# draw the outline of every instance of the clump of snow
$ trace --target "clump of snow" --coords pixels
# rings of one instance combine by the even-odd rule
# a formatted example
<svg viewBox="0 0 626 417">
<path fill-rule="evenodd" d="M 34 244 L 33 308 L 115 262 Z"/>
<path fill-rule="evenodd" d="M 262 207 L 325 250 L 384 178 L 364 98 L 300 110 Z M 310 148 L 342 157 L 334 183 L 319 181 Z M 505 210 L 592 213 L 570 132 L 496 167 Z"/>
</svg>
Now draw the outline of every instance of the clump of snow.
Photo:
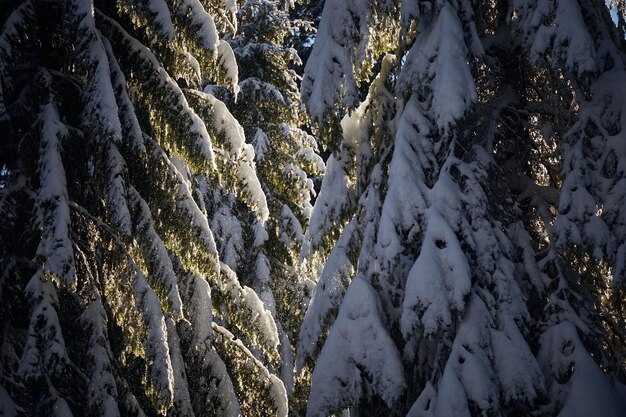
<svg viewBox="0 0 626 417">
<path fill-rule="evenodd" d="M 138 192 L 131 186 L 129 190 L 129 196 L 136 212 L 136 216 L 135 225 L 137 233 L 138 243 L 143 253 L 144 259 L 148 266 L 149 279 L 156 284 L 164 289 L 171 307 L 171 311 L 174 317 L 182 317 L 182 303 L 177 284 L 177 278 L 166 248 L 161 238 L 155 229 L 153 219 L 149 207 Z"/>
<path fill-rule="evenodd" d="M 74 253 L 70 236 L 71 222 L 64 166 L 61 155 L 61 141 L 68 133 L 66 126 L 61 122 L 56 106 L 51 102 L 43 106 L 40 117 L 41 129 L 41 137 L 38 168 L 40 185 L 37 195 L 36 204 L 39 224 L 42 229 L 42 235 L 37 250 L 37 255 L 44 259 L 44 269 L 53 273 L 67 285 L 72 285 L 75 281 Z"/>
<path fill-rule="evenodd" d="M 405 298 L 403 303 L 402 330 L 405 336 L 413 332 L 418 324 L 423 327 L 425 336 L 432 335 L 446 328 L 452 324 L 452 311 L 463 312 L 465 303 L 464 299 L 470 290 L 471 282 L 471 273 L 470 266 L 455 234 L 446 221 L 435 208 L 430 208 L 427 212 L 427 228 L 420 254 L 410 272 L 407 280 Z"/>
<path fill-rule="evenodd" d="M 325 263 L 320 277 L 315 288 L 300 329 L 297 348 L 296 369 L 300 371 L 306 358 L 313 355 L 323 339 L 325 332 L 335 318 L 334 313 L 340 304 L 355 270 L 347 255 L 350 246 L 357 233 L 357 222 L 353 219 L 346 227 L 331 251 Z"/>
<path fill-rule="evenodd" d="M 305 68 L 301 88 L 302 97 L 314 122 L 321 124 L 326 113 L 333 110 L 340 100 L 346 107 L 355 108 L 359 103 L 358 95 L 357 82 L 354 76 L 364 59 L 370 34 L 369 22 L 371 18 L 371 11 L 368 2 L 356 0 L 329 0 L 325 2 L 315 42 Z"/>
<path fill-rule="evenodd" d="M 349 407 L 357 402 L 363 390 L 370 390 L 381 397 L 389 407 L 393 406 L 403 393 L 405 386 L 403 369 L 399 353 L 379 317 L 379 308 L 375 291 L 362 277 L 357 277 L 350 284 L 334 324 L 318 360 L 312 378 L 311 392 L 307 406 L 307 417 L 322 417 Z"/>
<path fill-rule="evenodd" d="M 172 23 L 170 11 L 165 0 L 147 0 L 147 8 L 154 17 L 152 20 L 153 21 L 158 33 L 166 39 L 170 41 L 174 39 L 176 34 L 173 23 Z"/>
</svg>

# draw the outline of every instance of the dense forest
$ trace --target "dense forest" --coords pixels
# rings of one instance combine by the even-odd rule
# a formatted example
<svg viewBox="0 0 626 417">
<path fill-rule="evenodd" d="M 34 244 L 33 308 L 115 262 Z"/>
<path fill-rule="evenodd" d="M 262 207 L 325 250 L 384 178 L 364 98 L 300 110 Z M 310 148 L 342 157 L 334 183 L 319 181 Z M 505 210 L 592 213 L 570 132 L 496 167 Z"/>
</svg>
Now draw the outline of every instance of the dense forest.
<svg viewBox="0 0 626 417">
<path fill-rule="evenodd" d="M 0 0 L 0 416 L 64 417 L 186 416 L 307 417 L 626 417 L 626 3 L 622 0 L 281 0 Z"/>
</svg>

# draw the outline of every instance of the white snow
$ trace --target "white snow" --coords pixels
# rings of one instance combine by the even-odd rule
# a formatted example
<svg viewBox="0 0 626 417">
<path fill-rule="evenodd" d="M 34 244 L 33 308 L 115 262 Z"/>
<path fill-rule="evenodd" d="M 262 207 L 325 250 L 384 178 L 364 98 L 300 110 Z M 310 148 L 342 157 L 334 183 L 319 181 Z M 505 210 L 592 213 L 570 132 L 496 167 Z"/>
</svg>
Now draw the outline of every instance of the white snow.
<svg viewBox="0 0 626 417">
<path fill-rule="evenodd" d="M 167 40 L 171 41 L 175 38 L 176 34 L 171 18 L 170 10 L 165 0 L 147 0 L 147 8 L 154 16 L 152 20 L 156 26 L 157 32 Z"/>
<path fill-rule="evenodd" d="M 161 238 L 155 229 L 154 221 L 148 206 L 139 193 L 131 186 L 129 189 L 129 199 L 135 208 L 136 214 L 135 224 L 137 235 L 136 239 L 143 254 L 145 262 L 148 264 L 149 280 L 158 286 L 161 286 L 167 295 L 167 299 L 171 306 L 171 312 L 175 318 L 179 318 L 183 316 L 182 309 L 182 303 L 178 287 L 176 274 L 174 273 L 173 266 L 165 246 Z"/>
<path fill-rule="evenodd" d="M 71 223 L 66 180 L 64 166 L 61 155 L 61 139 L 68 134 L 67 127 L 60 121 L 57 107 L 51 102 L 43 106 L 40 117 L 41 125 L 41 138 L 38 167 L 40 186 L 38 191 L 36 204 L 39 225 L 42 229 L 42 235 L 37 250 L 37 254 L 45 259 L 44 269 L 53 273 L 67 285 L 72 285 L 75 281 L 75 271 L 73 249 L 70 237 Z"/>
<path fill-rule="evenodd" d="M 452 324 L 452 312 L 463 312 L 465 303 L 464 299 L 470 290 L 471 280 L 471 273 L 470 266 L 455 234 L 446 221 L 434 207 L 427 210 L 427 228 L 420 254 L 410 272 L 407 280 L 401 325 L 405 337 L 412 333 L 418 325 L 423 327 L 425 336 L 433 335 L 438 332 L 445 329 Z"/>
<path fill-rule="evenodd" d="M 313 292 L 311 300 L 305 314 L 300 330 L 297 348 L 296 369 L 301 370 L 305 359 L 314 354 L 326 335 L 324 334 L 336 317 L 336 312 L 343 298 L 347 287 L 353 276 L 355 269 L 347 256 L 347 252 L 357 232 L 357 222 L 353 219 L 345 228 L 330 253 L 324 265 L 321 275 Z"/>
<path fill-rule="evenodd" d="M 107 168 L 109 180 L 107 198 L 108 196 L 107 207 L 111 216 L 113 223 L 117 229 L 127 236 L 131 235 L 131 222 L 130 215 L 126 200 L 126 183 L 125 179 L 126 165 L 124 160 L 116 146 L 112 142 L 108 146 L 108 156 L 106 170 Z"/>
<path fill-rule="evenodd" d="M 407 55 L 399 81 L 400 90 L 409 89 L 414 89 L 423 84 L 429 85 L 432 90 L 432 113 L 439 130 L 447 132 L 449 128 L 465 115 L 468 109 L 477 99 L 477 95 L 472 74 L 469 65 L 469 52 L 465 43 L 464 32 L 457 14 L 452 5 L 446 3 L 441 10 L 435 22 L 425 32 L 421 33 Z"/>
<path fill-rule="evenodd" d="M 111 361 L 112 354 L 110 350 L 107 331 L 106 314 L 100 298 L 98 298 L 89 303 L 79 318 L 91 331 L 88 348 L 88 355 L 90 359 L 89 366 L 89 384 L 87 388 L 89 406 L 93 410 L 97 410 L 101 411 L 103 416 L 108 417 L 120 417 L 120 412 L 117 405 L 118 398 L 117 387 L 114 376 Z"/>
<path fill-rule="evenodd" d="M 307 417 L 322 417 L 356 404 L 363 390 L 371 390 L 382 398 L 388 406 L 392 407 L 404 391 L 405 385 L 403 369 L 399 353 L 379 317 L 379 308 L 375 291 L 360 275 L 352 281 L 347 291 L 339 312 L 317 362 L 312 378 L 311 392 L 307 406 Z"/>
<path fill-rule="evenodd" d="M 146 358 L 150 371 L 151 382 L 161 403 L 167 403 L 173 399 L 174 393 L 174 377 L 169 348 L 167 341 L 167 331 L 164 314 L 157 296 L 147 283 L 145 278 L 141 272 L 136 268 L 133 282 L 133 287 L 135 298 L 136 307 L 141 313 L 147 332 L 147 340 L 144 341 L 144 347 L 146 354 Z"/>
<path fill-rule="evenodd" d="M 544 370 L 551 373 L 555 377 L 566 374 L 569 369 L 572 373 L 567 382 L 568 388 L 560 388 L 558 380 L 552 379 L 551 395 L 560 395 L 564 404 L 557 417 L 584 417 L 594 415 L 616 417 L 626 415 L 626 401 L 618 396 L 606 375 L 598 366 L 586 350 L 579 337 L 575 326 L 571 322 L 565 321 L 551 327 L 544 334 L 541 341 L 541 348 L 538 357 L 544 366 L 549 368 Z"/>
<path fill-rule="evenodd" d="M 358 95 L 357 84 L 354 74 L 358 72 L 359 68 L 365 57 L 369 39 L 371 13 L 368 2 L 357 0 L 326 0 L 324 7 L 314 45 L 304 70 L 304 74 L 301 86 L 302 96 L 312 118 L 315 123 L 321 123 L 326 113 L 333 110 L 339 101 L 348 107 L 353 108 L 358 105 Z M 355 26 L 354 20 L 358 21 L 359 27 Z"/>
</svg>

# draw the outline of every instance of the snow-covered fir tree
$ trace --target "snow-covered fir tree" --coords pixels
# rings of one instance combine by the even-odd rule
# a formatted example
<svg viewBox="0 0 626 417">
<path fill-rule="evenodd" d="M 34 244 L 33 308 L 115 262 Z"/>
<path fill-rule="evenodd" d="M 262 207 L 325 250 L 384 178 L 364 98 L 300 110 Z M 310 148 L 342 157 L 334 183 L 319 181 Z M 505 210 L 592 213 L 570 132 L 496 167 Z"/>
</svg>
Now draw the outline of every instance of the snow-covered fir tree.
<svg viewBox="0 0 626 417">
<path fill-rule="evenodd" d="M 27 0 L 3 2 L 1 10 L 0 59 L 0 118 L 2 126 L 0 205 L 1 218 L 0 261 L 1 339 L 0 414 L 35 416 L 189 416 L 288 415 L 287 392 L 283 379 L 283 330 L 262 294 L 249 286 L 268 278 L 261 250 L 271 228 L 270 209 L 274 210 L 259 180 L 255 149 L 226 105 L 205 90 L 207 85 L 225 86 L 236 96 L 239 90 L 238 66 L 230 44 L 220 39 L 237 31 L 237 3 L 229 1 L 169 0 L 91 2 L 82 0 L 54 1 Z M 256 282 L 244 277 L 238 251 L 248 242 L 257 256 Z M 305 135 L 296 145 L 317 166 L 313 140 Z M 309 196 L 307 187 L 299 200 L 284 203 L 305 209 Z"/>
<path fill-rule="evenodd" d="M 624 2 L 587 0 L 335 0 L 294 2 L 286 0 L 6 0 L 0 10 L 0 416 L 388 416 L 393 417 L 546 416 L 626 416 L 626 68 Z M 323 163 L 317 144 L 330 156 Z M 307 54 L 304 67 L 296 50 Z M 315 33 L 306 18 L 319 23 Z"/>
<path fill-rule="evenodd" d="M 310 222 L 303 253 L 317 283 L 301 329 L 296 362 L 298 371 L 313 372 L 307 415 L 464 416 L 543 415 L 547 416 L 622 415 L 626 412 L 623 312 L 625 195 L 624 71 L 624 45 L 604 4 L 584 0 L 475 2 L 465 1 L 418 1 L 386 2 L 326 0 L 314 47 L 303 76 L 302 93 L 321 141 L 333 151 Z"/>
<path fill-rule="evenodd" d="M 295 31 L 311 31 L 310 23 L 301 19 L 293 20 L 289 15 L 295 5 L 287 1 L 246 1 L 238 10 L 238 31 L 228 37 L 239 67 L 239 93 L 235 95 L 225 87 L 210 85 L 206 88 L 224 100 L 242 126 L 247 140 L 254 148 L 256 166 L 260 183 L 267 199 L 269 213 L 266 228 L 267 236 L 256 244 L 246 244 L 244 235 L 234 233 L 229 240 L 228 250 L 223 252 L 232 268 L 236 268 L 241 278 L 258 292 L 266 307 L 276 319 L 281 344 L 282 378 L 292 400 L 290 406 L 304 408 L 307 392 L 300 392 L 299 387 L 309 385 L 294 381 L 293 360 L 298 333 L 312 284 L 299 270 L 299 258 L 306 228 L 312 209 L 311 201 L 315 195 L 314 182 L 324 173 L 324 163 L 318 152 L 318 147 L 314 137 L 302 129 L 308 120 L 300 99 L 299 82 L 300 78 L 295 70 L 302 66 L 296 50 L 287 44 Z M 233 221 L 223 223 L 222 229 L 240 230 L 240 226 L 233 227 Z M 234 209 L 223 207 L 224 212 Z"/>
</svg>

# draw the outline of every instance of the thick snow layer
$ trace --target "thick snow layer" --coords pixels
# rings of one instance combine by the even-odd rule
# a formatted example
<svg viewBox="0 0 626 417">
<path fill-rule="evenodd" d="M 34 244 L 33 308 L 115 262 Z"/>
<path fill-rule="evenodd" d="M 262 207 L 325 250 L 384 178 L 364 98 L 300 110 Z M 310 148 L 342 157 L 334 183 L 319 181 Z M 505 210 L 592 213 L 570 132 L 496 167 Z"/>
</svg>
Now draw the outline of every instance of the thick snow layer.
<svg viewBox="0 0 626 417">
<path fill-rule="evenodd" d="M 242 326 L 253 330 L 247 332 L 247 335 L 254 346 L 259 348 L 268 353 L 276 349 L 280 343 L 277 330 L 276 325 L 271 313 L 266 309 L 262 301 L 254 290 L 246 286 L 241 286 L 235 273 L 225 264 L 221 262 L 221 291 L 227 294 L 236 308 L 241 311 L 243 315 L 248 317 L 247 323 L 232 323 L 233 325 Z"/>
<path fill-rule="evenodd" d="M 177 279 L 174 269 L 166 248 L 161 238 L 155 229 L 154 221 L 148 206 L 139 193 L 131 186 L 129 189 L 129 199 L 132 203 L 135 209 L 136 216 L 135 223 L 138 243 L 143 253 L 144 259 L 148 265 L 149 279 L 163 289 L 166 294 L 171 307 L 171 313 L 177 318 L 183 317 L 182 303 L 178 288 Z"/>
<path fill-rule="evenodd" d="M 104 417 L 120 417 L 120 412 L 117 405 L 118 399 L 117 387 L 113 373 L 113 369 L 111 361 L 112 354 L 109 346 L 106 314 L 100 298 L 98 298 L 89 303 L 81 315 L 80 320 L 90 331 L 88 350 L 88 355 L 91 359 L 88 367 L 89 371 L 89 383 L 87 389 L 89 407 L 93 410 L 99 410 Z"/>
<path fill-rule="evenodd" d="M 217 49 L 218 51 L 218 65 L 225 71 L 226 78 L 236 98 L 240 90 L 238 79 L 238 68 L 233 50 L 229 44 L 223 40 L 219 42 Z"/>
<path fill-rule="evenodd" d="M 134 107 L 130 98 L 125 77 L 120 68 L 109 41 L 103 37 L 102 41 L 106 51 L 109 63 L 111 75 L 111 82 L 113 87 L 118 108 L 119 119 L 121 124 L 123 142 L 141 151 L 145 151 L 145 147 L 143 143 L 143 135 L 135 111 Z"/>
<path fill-rule="evenodd" d="M 364 58 L 369 36 L 369 24 L 371 13 L 368 2 L 357 0 L 329 0 L 325 2 L 315 42 L 311 54 L 305 66 L 301 89 L 302 95 L 312 118 L 316 123 L 321 123 L 326 113 L 333 110 L 340 100 L 344 105 L 354 108 L 358 105 L 358 92 L 357 85 L 354 75 Z M 354 24 L 358 21 L 358 27 Z"/>
<path fill-rule="evenodd" d="M 194 417 L 194 414 L 185 371 L 185 363 L 182 355 L 181 348 L 176 326 L 172 318 L 166 317 L 167 341 L 172 365 L 174 390 L 173 393 L 173 409 L 185 416 Z"/>
<path fill-rule="evenodd" d="M 241 260 L 246 254 L 246 249 L 244 241 L 244 227 L 238 217 L 231 212 L 232 195 L 225 196 L 219 191 L 209 192 L 213 195 L 214 202 L 212 212 L 213 212 L 210 225 L 215 237 L 220 256 L 220 260 L 226 264 L 235 271 L 242 264 Z"/>
<path fill-rule="evenodd" d="M 93 134 L 97 135 L 97 140 L 107 140 L 121 141 L 122 135 L 120 121 L 118 117 L 118 108 L 111 80 L 109 61 L 100 32 L 96 27 L 93 5 L 90 1 L 78 0 L 74 0 L 70 3 L 72 12 L 72 22 L 76 27 L 75 38 L 74 40 L 80 64 L 77 68 L 80 76 L 84 79 L 86 86 L 84 90 L 85 107 L 82 112 L 85 125 L 94 130 Z"/>
<path fill-rule="evenodd" d="M 415 239 L 421 228 L 420 217 L 424 216 L 427 205 L 429 191 L 426 187 L 424 169 L 431 170 L 435 163 L 430 155 L 433 147 L 432 142 L 426 138 L 431 129 L 431 124 L 423 114 L 416 97 L 412 95 L 405 107 L 398 124 L 393 154 L 389 170 L 388 191 L 383 204 L 378 232 L 378 251 L 384 259 L 392 260 L 403 251 L 400 235 L 406 234 L 408 240 Z"/>
<path fill-rule="evenodd" d="M 551 327 L 541 338 L 541 348 L 538 357 L 541 362 L 556 379 L 551 380 L 551 395 L 560 395 L 564 403 L 558 417 L 615 416 L 626 416 L 626 400 L 618 395 L 616 389 L 612 386 L 608 377 L 598 366 L 585 348 L 578 335 L 576 327 L 571 322 L 565 321 Z M 571 373 L 565 386 L 559 386 L 561 381 L 570 371 Z"/>
<path fill-rule="evenodd" d="M 501 397 L 505 403 L 520 401 L 531 403 L 536 399 L 538 395 L 545 392 L 545 384 L 542 371 L 527 343 L 513 319 L 509 315 L 504 315 L 501 320 L 502 330 L 491 329 L 491 336 L 494 366 L 500 386 Z"/>
<path fill-rule="evenodd" d="M 73 248 L 70 237 L 71 223 L 66 180 L 64 166 L 61 155 L 61 139 L 68 134 L 66 127 L 60 120 L 57 108 L 53 103 L 47 103 L 42 109 L 40 117 L 41 125 L 41 137 L 38 168 L 40 185 L 37 195 L 36 204 L 39 224 L 42 229 L 42 235 L 37 250 L 37 254 L 45 259 L 44 269 L 53 273 L 65 283 L 71 285 L 75 280 L 75 272 Z"/>
<path fill-rule="evenodd" d="M 213 18 L 206 12 L 201 2 L 197 0 L 180 0 L 178 4 L 177 14 L 190 23 L 190 24 L 194 29 L 195 35 L 199 43 L 206 51 L 216 53 L 218 48 L 219 38 Z"/>
<path fill-rule="evenodd" d="M 559 245 L 574 244 L 589 247 L 592 255 L 599 259 L 605 258 L 613 268 L 613 285 L 622 285 L 626 276 L 624 265 L 626 234 L 626 159 L 625 130 L 621 127 L 626 125 L 626 74 L 620 65 L 616 65 L 616 69 L 606 72 L 593 83 L 591 88 L 592 100 L 580 102 L 579 120 L 570 130 L 563 145 L 563 169 L 564 179 L 559 201 L 559 215 L 555 222 Z"/>
<path fill-rule="evenodd" d="M 174 39 L 176 34 L 173 23 L 171 19 L 171 13 L 165 0 L 147 0 L 147 7 L 150 13 L 154 16 L 152 20 L 156 27 L 158 34 L 170 41 Z"/>
<path fill-rule="evenodd" d="M 109 180 L 107 198 L 108 196 L 108 203 L 107 207 L 111 216 L 113 223 L 117 229 L 127 236 L 131 235 L 131 220 L 129 211 L 126 200 L 126 183 L 125 179 L 126 165 L 124 160 L 115 144 L 111 143 L 108 146 L 108 156 L 106 164 Z"/>
<path fill-rule="evenodd" d="M 191 278 L 191 283 L 189 291 L 189 300 L 187 304 L 189 312 L 189 319 L 193 326 L 193 335 L 192 344 L 197 347 L 201 344 L 210 342 L 212 335 L 211 325 L 210 324 L 213 320 L 211 294 L 209 283 L 202 277 L 194 274 Z"/>
<path fill-rule="evenodd" d="M 423 327 L 425 336 L 434 334 L 445 329 L 452 324 L 452 312 L 463 312 L 465 303 L 465 298 L 470 289 L 471 281 L 471 270 L 467 259 L 455 234 L 446 221 L 435 208 L 430 208 L 427 212 L 427 229 L 419 256 L 411 270 L 407 280 L 401 325 L 404 336 L 410 335 L 418 325 Z"/>
<path fill-rule="evenodd" d="M 321 244 L 322 240 L 331 227 L 336 226 L 341 219 L 343 212 L 350 205 L 351 185 L 351 180 L 348 174 L 346 165 L 349 163 L 349 157 L 345 151 L 340 154 L 333 155 L 327 160 L 326 173 L 322 181 L 322 186 L 314 207 L 307 232 L 307 239 L 308 243 L 303 248 L 303 255 L 308 257 L 307 251 L 315 249 Z"/>
<path fill-rule="evenodd" d="M 555 19 L 556 27 L 554 37 L 554 44 L 555 52 L 560 55 L 564 62 L 568 70 L 576 71 L 580 77 L 587 72 L 594 72 L 596 69 L 596 59 L 595 52 L 596 48 L 588 30 L 580 30 L 586 26 L 578 0 L 558 0 L 557 5 Z"/>
<path fill-rule="evenodd" d="M 392 407 L 397 399 L 402 395 L 405 385 L 402 365 L 399 353 L 379 317 L 379 308 L 375 291 L 362 277 L 357 277 L 350 284 L 336 319 L 313 372 L 311 391 L 307 408 L 307 417 L 321 417 L 348 407 L 356 403 L 364 390 L 371 390 L 382 398 L 388 406 Z"/>
<path fill-rule="evenodd" d="M 335 318 L 337 310 L 342 300 L 347 287 L 355 271 L 354 267 L 347 256 L 347 252 L 353 240 L 357 234 L 357 220 L 352 220 L 345 228 L 326 261 L 319 280 L 315 288 L 300 329 L 296 362 L 296 369 L 300 370 L 306 358 L 314 354 L 324 336 L 327 329 Z"/>
<path fill-rule="evenodd" d="M 536 65 L 543 63 L 546 55 L 551 56 L 551 64 L 556 67 L 563 64 L 565 68 L 581 77 L 588 73 L 594 73 L 598 68 L 597 57 L 603 46 L 598 48 L 593 39 L 584 17 L 579 0 L 537 0 L 534 4 L 518 1 L 515 6 L 520 12 L 516 23 L 526 38 L 526 43 L 530 53 L 530 60 Z"/>
<path fill-rule="evenodd" d="M 452 5 L 446 2 L 433 25 L 420 34 L 408 54 L 399 81 L 400 90 L 415 88 L 424 84 L 430 85 L 432 92 L 432 107 L 431 111 L 438 128 L 445 132 L 455 123 L 464 116 L 468 109 L 477 99 L 477 95 L 471 70 L 469 64 L 469 53 L 465 41 L 464 32 L 458 16 Z"/>
<path fill-rule="evenodd" d="M 44 271 L 39 269 L 26 285 L 25 292 L 31 303 L 30 320 L 22 355 L 19 364 L 18 375 L 25 380 L 41 378 L 45 375 L 55 375 L 59 378 L 70 364 L 57 312 L 58 302 L 58 296 L 54 284 L 49 280 Z"/>
<path fill-rule="evenodd" d="M 136 308 L 140 311 L 147 331 L 147 338 L 144 343 L 144 347 L 146 354 L 146 358 L 150 370 L 151 384 L 156 392 L 159 402 L 165 404 L 172 400 L 174 393 L 174 377 L 168 343 L 167 342 L 167 331 L 164 314 L 157 296 L 148 284 L 144 276 L 137 267 L 133 281 L 133 288 L 135 295 Z"/>
</svg>

